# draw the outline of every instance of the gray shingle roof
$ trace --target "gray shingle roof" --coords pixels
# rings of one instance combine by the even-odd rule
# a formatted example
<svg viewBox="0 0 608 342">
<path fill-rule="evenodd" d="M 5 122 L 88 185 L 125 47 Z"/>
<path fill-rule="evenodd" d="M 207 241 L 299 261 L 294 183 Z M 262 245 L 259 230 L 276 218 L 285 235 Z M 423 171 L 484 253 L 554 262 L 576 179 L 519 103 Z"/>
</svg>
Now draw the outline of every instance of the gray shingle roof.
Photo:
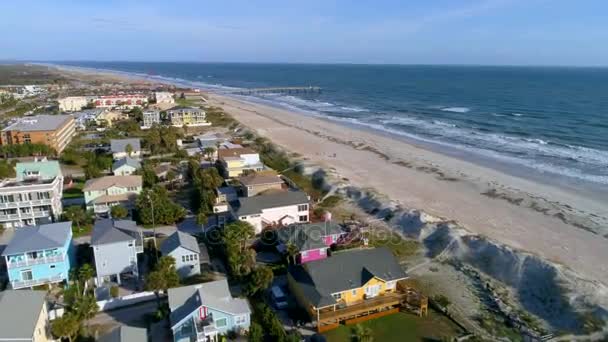
<svg viewBox="0 0 608 342">
<path fill-rule="evenodd" d="M 170 289 L 168 291 L 171 326 L 173 327 L 179 323 L 202 305 L 206 306 L 213 309 L 235 315 L 246 314 L 250 314 L 251 312 L 247 299 L 233 298 L 231 294 L 226 279 L 215 281 L 188 286 Z"/>
<path fill-rule="evenodd" d="M 111 151 L 114 153 L 121 152 L 125 152 L 125 149 L 127 145 L 131 145 L 133 151 L 140 151 L 141 149 L 140 143 L 140 139 L 132 138 L 128 139 L 113 139 L 110 141 L 111 147 Z"/>
<path fill-rule="evenodd" d="M 3 131 L 9 131 L 13 130 L 18 131 L 39 131 L 56 130 L 70 120 L 73 120 L 73 117 L 69 115 L 36 115 L 38 116 L 27 117 L 21 118 L 15 123 L 3 129 Z"/>
<path fill-rule="evenodd" d="M 21 228 L 16 230 L 12 240 L 9 242 L 2 255 L 6 255 L 19 254 L 31 251 L 62 247 L 71 235 L 71 221 L 67 222 L 61 222 Z"/>
<path fill-rule="evenodd" d="M 100 337 L 98 340 L 100 342 L 148 342 L 147 334 L 147 330 L 145 328 L 141 328 L 125 326 L 120 326 L 109 333 Z"/>
<path fill-rule="evenodd" d="M 195 237 L 189 234 L 180 231 L 176 231 L 176 232 L 170 235 L 160 246 L 160 250 L 163 255 L 167 255 L 176 249 L 181 246 L 182 247 L 198 254 L 200 253 L 199 245 Z"/>
<path fill-rule="evenodd" d="M 308 197 L 304 192 L 298 191 L 285 191 L 276 193 L 244 198 L 239 198 L 238 203 L 236 203 L 234 209 L 238 216 L 250 215 L 260 213 L 264 209 L 291 205 L 306 204 L 309 202 Z"/>
<path fill-rule="evenodd" d="M 136 169 L 140 169 L 141 168 L 141 164 L 138 160 L 128 157 L 124 157 L 126 158 L 122 158 L 115 161 L 112 166 L 112 170 L 116 170 L 124 165 L 128 165 Z"/>
<path fill-rule="evenodd" d="M 32 339 L 42 308 L 46 301 L 46 291 L 14 290 L 0 291 L 0 308 L 4 311 L 0 320 L 0 340 L 9 340 Z"/>
<path fill-rule="evenodd" d="M 326 247 L 324 239 L 326 236 L 343 233 L 344 231 L 341 226 L 333 222 L 323 222 L 321 223 L 295 224 L 285 227 L 276 230 L 278 239 L 282 243 L 286 245 L 292 243 L 301 251 L 316 249 Z"/>
<path fill-rule="evenodd" d="M 327 259 L 310 262 L 303 265 L 291 267 L 289 271 L 291 275 L 298 283 L 303 293 L 312 304 L 319 307 L 335 304 L 335 301 L 331 294 L 361 287 L 374 277 L 387 281 L 403 279 L 407 277 L 406 273 L 398 263 L 389 249 L 383 247 L 381 248 L 356 250 L 352 251 L 337 253 Z"/>
<path fill-rule="evenodd" d="M 134 236 L 136 234 L 140 234 L 141 231 L 134 221 L 126 220 L 122 220 L 102 219 L 96 221 L 93 228 L 91 239 L 91 245 L 96 245 L 109 244 L 117 242 L 137 240 Z"/>
</svg>

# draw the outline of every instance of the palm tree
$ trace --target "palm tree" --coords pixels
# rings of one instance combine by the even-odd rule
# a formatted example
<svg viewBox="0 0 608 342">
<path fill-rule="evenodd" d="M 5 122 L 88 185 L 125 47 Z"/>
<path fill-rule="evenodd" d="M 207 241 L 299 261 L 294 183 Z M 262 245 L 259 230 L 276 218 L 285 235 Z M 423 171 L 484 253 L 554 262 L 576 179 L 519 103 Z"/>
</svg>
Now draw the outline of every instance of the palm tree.
<svg viewBox="0 0 608 342">
<path fill-rule="evenodd" d="M 84 284 L 86 284 L 94 275 L 94 270 L 91 265 L 87 263 L 88 264 L 85 264 L 79 269 L 78 274 L 79 280 Z"/>
<path fill-rule="evenodd" d="M 210 162 L 213 155 L 216 150 L 214 147 L 208 146 L 203 149 L 203 152 L 206 157 Z"/>
<path fill-rule="evenodd" d="M 287 248 L 288 259 L 288 263 L 293 264 L 295 264 L 297 255 L 299 252 L 298 248 L 292 243 L 288 243 Z"/>
<path fill-rule="evenodd" d="M 352 329 L 351 341 L 356 342 L 372 342 L 373 340 L 372 330 L 368 327 L 365 327 L 360 324 L 356 324 Z"/>
<path fill-rule="evenodd" d="M 133 146 L 130 145 L 132 144 L 127 144 L 125 147 L 125 154 L 126 152 L 129 157 L 130 157 L 133 151 Z"/>
<path fill-rule="evenodd" d="M 87 217 L 86 213 L 85 212 L 82 208 L 82 207 L 74 205 L 69 207 L 65 209 L 64 213 L 64 217 L 69 220 L 76 224 L 79 231 L 81 230 L 81 224 L 82 224 L 86 221 Z"/>
</svg>

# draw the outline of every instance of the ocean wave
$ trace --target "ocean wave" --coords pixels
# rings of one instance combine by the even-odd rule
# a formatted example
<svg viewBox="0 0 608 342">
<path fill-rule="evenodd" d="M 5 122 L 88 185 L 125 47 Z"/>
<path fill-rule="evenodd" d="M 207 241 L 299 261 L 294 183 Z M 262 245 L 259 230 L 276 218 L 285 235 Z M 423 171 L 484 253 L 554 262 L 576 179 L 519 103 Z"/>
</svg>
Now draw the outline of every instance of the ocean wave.
<svg viewBox="0 0 608 342">
<path fill-rule="evenodd" d="M 518 113 L 511 113 L 511 115 L 516 117 L 520 117 L 524 116 L 524 114 Z"/>
<path fill-rule="evenodd" d="M 451 112 L 460 113 L 466 113 L 470 111 L 470 108 L 464 107 L 443 107 L 445 108 L 441 108 L 441 111 Z"/>
</svg>

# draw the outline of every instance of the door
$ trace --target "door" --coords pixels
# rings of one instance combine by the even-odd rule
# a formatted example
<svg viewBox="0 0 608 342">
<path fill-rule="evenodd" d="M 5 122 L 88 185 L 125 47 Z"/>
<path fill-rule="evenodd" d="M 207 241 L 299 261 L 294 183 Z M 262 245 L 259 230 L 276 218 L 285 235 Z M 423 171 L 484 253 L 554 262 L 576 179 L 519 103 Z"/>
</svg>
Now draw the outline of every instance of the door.
<svg viewBox="0 0 608 342">
<path fill-rule="evenodd" d="M 367 299 L 368 298 L 372 298 L 378 296 L 378 295 L 380 291 L 380 285 L 373 285 L 366 287 L 365 291 Z"/>
</svg>

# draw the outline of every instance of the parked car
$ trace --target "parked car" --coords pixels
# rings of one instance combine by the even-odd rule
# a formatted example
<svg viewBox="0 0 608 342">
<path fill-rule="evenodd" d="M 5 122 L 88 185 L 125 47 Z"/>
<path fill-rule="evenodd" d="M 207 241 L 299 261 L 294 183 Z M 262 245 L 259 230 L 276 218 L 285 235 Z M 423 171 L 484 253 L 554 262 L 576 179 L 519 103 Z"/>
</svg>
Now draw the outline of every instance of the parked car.
<svg viewBox="0 0 608 342">
<path fill-rule="evenodd" d="M 275 308 L 280 310 L 285 309 L 288 307 L 287 298 L 285 294 L 282 289 L 278 286 L 272 286 L 270 291 L 272 302 Z"/>
</svg>

